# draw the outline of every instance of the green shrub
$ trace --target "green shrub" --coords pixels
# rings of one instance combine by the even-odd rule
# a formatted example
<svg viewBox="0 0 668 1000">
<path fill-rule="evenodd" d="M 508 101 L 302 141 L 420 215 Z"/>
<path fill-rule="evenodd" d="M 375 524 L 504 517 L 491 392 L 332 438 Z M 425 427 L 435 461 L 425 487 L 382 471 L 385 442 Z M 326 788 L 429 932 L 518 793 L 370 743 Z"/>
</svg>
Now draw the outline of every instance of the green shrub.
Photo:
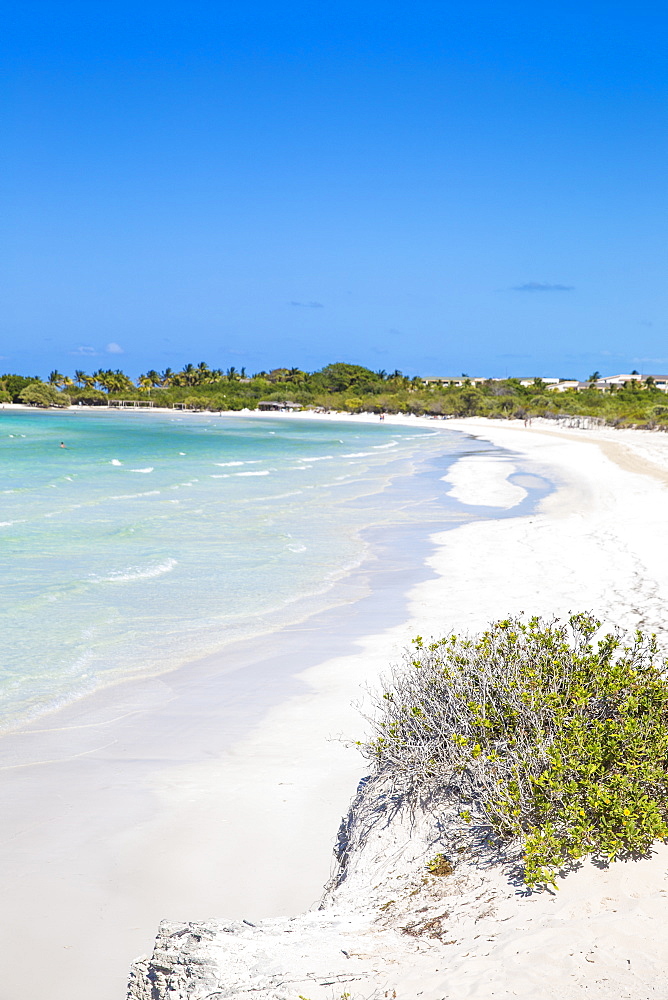
<svg viewBox="0 0 668 1000">
<path fill-rule="evenodd" d="M 52 407 L 69 407 L 71 401 L 69 396 L 63 392 L 59 392 L 51 385 L 39 382 L 35 382 L 28 385 L 19 392 L 19 401 L 25 404 L 34 405 L 45 408 Z"/>
<path fill-rule="evenodd" d="M 449 636 L 427 644 L 418 636 L 404 666 L 394 670 L 383 695 L 377 699 L 373 736 L 362 748 L 378 769 L 409 790 L 437 792 L 457 803 L 463 820 L 477 819 L 491 826 L 500 838 L 521 844 L 527 885 L 554 884 L 556 871 L 588 853 L 607 860 L 646 852 L 655 839 L 668 839 L 668 686 L 664 662 L 658 659 L 655 639 L 638 633 L 623 643 L 620 633 L 600 636 L 600 621 L 581 613 L 564 622 L 513 618 L 495 623 L 476 637 Z"/>
</svg>

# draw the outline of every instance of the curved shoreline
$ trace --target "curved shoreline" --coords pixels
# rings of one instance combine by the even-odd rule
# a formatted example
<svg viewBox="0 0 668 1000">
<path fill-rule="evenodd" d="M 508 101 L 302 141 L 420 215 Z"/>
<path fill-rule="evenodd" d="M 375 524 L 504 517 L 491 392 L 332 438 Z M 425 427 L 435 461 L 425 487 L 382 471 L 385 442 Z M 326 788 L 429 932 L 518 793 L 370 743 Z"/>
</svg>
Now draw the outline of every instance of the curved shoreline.
<svg viewBox="0 0 668 1000">
<path fill-rule="evenodd" d="M 333 834 L 363 767 L 356 754 L 338 741 L 360 731 L 361 720 L 350 704 L 366 677 L 372 682 L 381 666 L 411 636 L 400 626 L 407 618 L 407 590 L 434 577 L 426 561 L 432 550 L 430 522 L 372 529 L 371 558 L 336 586 L 336 605 L 272 633 L 236 643 L 217 654 L 162 675 L 109 686 L 0 740 L 4 753 L 0 798 L 6 819 L 0 927 L 7 943 L 3 981 L 20 998 L 27 939 L 35 941 L 51 972 L 51 995 L 57 1000 L 89 997 L 100 950 L 106 953 L 109 983 L 94 985 L 100 1000 L 121 996 L 131 958 L 149 943 L 157 921 L 166 912 L 176 917 L 192 906 L 203 918 L 220 909 L 247 914 L 283 913 L 315 903 L 329 871 Z M 440 480 L 447 468 L 434 466 L 425 481 L 424 496 L 448 489 Z M 46 915 L 59 914 L 55 925 L 35 923 L 35 906 Z M 268 852 L 262 841 L 271 831 L 272 847 Z M 407 502 L 414 486 L 406 484 Z"/>
<path fill-rule="evenodd" d="M 93 920 L 80 922 L 79 956 L 69 952 L 63 928 L 36 928 L 45 962 L 54 962 L 53 999 L 83 1000 L 93 989 L 100 1000 L 119 996 L 119 977 L 127 972 L 128 954 L 118 954 L 119 940 L 137 941 L 136 924 L 155 929 L 159 918 L 254 917 L 293 912 L 315 901 L 327 874 L 329 850 L 341 815 L 364 768 L 355 753 L 336 740 L 340 734 L 354 740 L 365 726 L 350 702 L 376 679 L 415 634 L 441 634 L 449 628 L 475 630 L 492 618 L 518 611 L 552 614 L 588 607 L 621 624 L 647 621 L 665 635 L 668 574 L 655 541 L 665 527 L 666 492 L 662 482 L 616 466 L 584 431 L 562 440 L 556 434 L 480 421 L 448 421 L 447 427 L 479 436 L 506 450 L 508 463 L 557 482 L 559 488 L 528 513 L 511 509 L 500 517 L 480 506 L 475 521 L 432 536 L 437 547 L 426 561 L 431 577 L 413 584 L 408 595 L 408 615 L 390 629 L 374 632 L 366 618 L 352 645 L 306 661 L 300 653 L 290 667 L 296 684 L 271 703 L 251 732 L 239 731 L 233 745 L 219 750 L 205 744 L 198 760 L 184 760 L 173 718 L 162 736 L 173 761 L 158 780 L 145 778 L 154 761 L 141 759 L 125 777 L 124 800 L 134 802 L 133 828 L 108 839 L 104 885 L 112 891 Z M 24 929 L 35 924 L 35 894 L 25 882 L 4 897 L 11 919 L 4 938 L 16 970 L 3 978 L 20 1000 L 19 959 L 29 960 Z M 98 750 L 100 771 L 93 755 L 69 774 L 81 787 L 81 802 L 114 762 L 114 748 Z M 162 703 L 167 721 L 173 713 L 172 693 L 159 680 L 145 693 L 150 705 Z M 91 830 L 77 828 L 75 814 L 64 820 L 60 832 L 73 853 Z M 110 972 L 106 987 L 86 979 L 99 966 L 96 948 L 103 947 Z M 71 884 L 64 899 L 66 909 L 82 905 L 81 887 Z M 258 696 L 271 695 L 268 675 L 258 673 L 253 683 Z M 172 903 L 151 896 L 151 886 L 169 886 Z M 194 897 L 202 884 L 210 889 L 206 913 Z M 52 899 L 42 877 L 36 896 L 46 908 Z M 116 950 L 105 936 L 105 925 L 119 929 Z M 58 792 L 44 784 L 41 812 Z M 382 603 L 387 598 L 377 577 L 375 599 Z M 100 831 L 114 817 L 100 816 Z M 30 851 L 30 830 L 20 850 Z M 33 793 L 26 808 L 36 809 Z M 148 946 L 144 938 L 133 954 Z M 642 525 L 633 515 L 643 511 Z"/>
<path fill-rule="evenodd" d="M 665 885 L 668 847 L 658 846 L 652 859 L 617 863 L 602 871 L 588 864 L 569 876 L 558 896 L 518 894 L 500 873 L 470 872 L 444 888 L 446 899 L 439 901 L 439 889 L 424 888 L 424 865 L 431 842 L 414 820 L 383 820 L 383 801 L 370 801 L 366 810 L 379 818 L 372 844 L 357 851 L 353 881 L 326 911 L 282 921 L 264 921 L 256 930 L 233 922 L 163 925 L 157 942 L 159 967 L 181 980 L 177 964 L 189 959 L 186 931 L 205 943 L 191 950 L 205 978 L 192 971 L 192 998 L 220 988 L 229 997 L 250 988 L 260 998 L 279 997 L 274 985 L 289 977 L 295 988 L 318 1000 L 327 996 L 327 981 L 355 982 L 407 998 L 539 996 L 559 1000 L 587 994 L 614 1000 L 620 995 L 664 997 L 668 967 L 662 933 L 668 911 Z M 607 625 L 655 629 L 664 648 L 668 641 L 668 569 L 658 540 L 664 535 L 668 518 L 661 458 L 653 465 L 661 475 L 626 468 L 624 452 L 608 453 L 590 436 L 567 437 L 467 421 L 462 427 L 527 460 L 536 472 L 556 478 L 560 489 L 543 500 L 538 511 L 519 518 L 483 519 L 436 536 L 438 549 L 429 562 L 441 579 L 418 584 L 410 593 L 411 628 L 440 635 L 450 627 L 472 631 L 509 612 L 551 615 L 592 608 Z M 265 725 L 236 748 L 269 768 L 276 762 L 277 736 L 304 721 L 306 705 L 300 698 L 271 712 Z M 400 895 L 409 892 L 402 905 L 406 919 L 419 902 L 451 922 L 447 941 L 411 940 L 384 914 Z M 317 801 L 317 785 L 301 761 L 281 761 L 280 772 L 300 777 L 303 793 L 290 804 L 293 822 Z M 308 680 L 331 698 L 333 677 L 356 681 L 350 656 L 305 672 Z M 406 629 L 397 627 L 391 636 L 369 636 L 357 663 L 396 657 Z M 142 998 L 147 964 L 136 965 L 132 996 Z M 291 930 L 302 944 L 296 949 L 283 935 Z"/>
</svg>

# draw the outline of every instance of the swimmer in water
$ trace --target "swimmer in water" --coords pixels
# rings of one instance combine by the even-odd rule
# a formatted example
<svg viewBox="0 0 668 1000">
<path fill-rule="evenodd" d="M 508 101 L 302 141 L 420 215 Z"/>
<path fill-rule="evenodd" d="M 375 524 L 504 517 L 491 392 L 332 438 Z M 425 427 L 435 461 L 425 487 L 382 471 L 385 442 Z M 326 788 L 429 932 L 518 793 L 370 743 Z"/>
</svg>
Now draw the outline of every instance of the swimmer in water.
<svg viewBox="0 0 668 1000">
<path fill-rule="evenodd" d="M 65 443 L 61 441 L 60 443 L 60 447 L 62 448 L 66 448 L 66 447 Z"/>
</svg>

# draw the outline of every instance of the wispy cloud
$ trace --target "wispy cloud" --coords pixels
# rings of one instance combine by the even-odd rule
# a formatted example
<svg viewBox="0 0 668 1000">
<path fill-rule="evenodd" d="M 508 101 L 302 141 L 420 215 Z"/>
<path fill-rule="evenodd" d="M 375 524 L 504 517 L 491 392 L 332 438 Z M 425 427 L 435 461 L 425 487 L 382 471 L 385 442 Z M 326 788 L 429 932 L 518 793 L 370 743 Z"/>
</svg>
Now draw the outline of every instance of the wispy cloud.
<svg viewBox="0 0 668 1000">
<path fill-rule="evenodd" d="M 291 300 L 290 305 L 294 307 L 308 308 L 313 309 L 324 308 L 324 305 L 322 303 L 315 301 L 311 301 L 303 302 L 299 301 Z"/>
<path fill-rule="evenodd" d="M 97 356 L 97 351 L 93 347 L 89 346 L 82 345 L 73 350 L 69 352 L 70 355 L 79 356 Z"/>
<path fill-rule="evenodd" d="M 106 345 L 105 352 L 111 354 L 123 354 L 124 352 L 123 348 L 119 344 L 115 342 L 111 342 Z"/>
<path fill-rule="evenodd" d="M 554 291 L 561 292 L 574 290 L 574 286 L 556 283 L 538 282 L 528 282 L 517 286 L 513 286 L 513 290 L 523 292 L 550 292 Z"/>
</svg>

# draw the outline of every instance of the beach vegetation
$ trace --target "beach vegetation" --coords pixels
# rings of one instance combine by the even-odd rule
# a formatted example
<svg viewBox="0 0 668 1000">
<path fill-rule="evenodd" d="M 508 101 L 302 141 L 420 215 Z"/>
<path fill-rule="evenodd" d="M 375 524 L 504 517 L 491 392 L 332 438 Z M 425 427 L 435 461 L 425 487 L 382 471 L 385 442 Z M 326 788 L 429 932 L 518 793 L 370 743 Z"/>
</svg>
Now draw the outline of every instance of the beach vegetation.
<svg viewBox="0 0 668 1000">
<path fill-rule="evenodd" d="M 448 635 L 429 643 L 418 636 L 404 663 L 393 669 L 375 703 L 371 735 L 361 748 L 377 770 L 409 791 L 445 797 L 458 809 L 461 823 L 489 829 L 499 842 L 519 847 L 527 886 L 556 885 L 556 875 L 588 854 L 602 862 L 646 854 L 655 840 L 668 840 L 668 684 L 665 662 L 659 655 L 654 636 L 601 633 L 600 622 L 588 614 L 576 614 L 565 621 L 510 617 L 473 636 Z"/>
<path fill-rule="evenodd" d="M 209 411 L 255 409 L 260 401 L 292 402 L 302 406 L 334 411 L 424 415 L 436 417 L 481 417 L 529 420 L 534 417 L 612 425 L 668 430 L 667 396 L 652 378 L 636 379 L 602 389 L 593 379 L 558 392 L 538 378 L 531 380 L 514 378 L 481 380 L 464 376 L 438 380 L 406 375 L 399 371 L 374 370 L 361 366 L 337 361 L 311 373 L 289 366 L 247 375 L 245 367 L 213 367 L 202 361 L 184 365 L 182 369 L 148 370 L 133 381 L 122 370 L 99 369 L 89 374 L 78 368 L 70 376 L 53 369 L 46 380 L 54 389 L 64 389 L 75 404 L 113 400 L 140 401 L 167 408 L 176 406 Z M 19 402 L 19 391 L 39 378 L 7 374 L 0 377 L 0 390 L 9 392 L 14 402 Z M 92 398 L 91 391 L 102 394 Z"/>
<path fill-rule="evenodd" d="M 71 399 L 66 393 L 58 391 L 54 384 L 48 384 L 40 382 L 32 382 L 20 391 L 18 395 L 21 403 L 45 408 L 52 407 L 67 407 L 71 404 Z"/>
<path fill-rule="evenodd" d="M 438 877 L 444 877 L 453 873 L 454 868 L 451 862 L 444 853 L 438 853 L 426 863 L 426 870 L 431 874 Z"/>
<path fill-rule="evenodd" d="M 40 382 L 39 376 L 25 376 L 13 374 L 6 374 L 0 377 L 0 389 L 9 393 L 12 402 L 20 402 L 19 397 L 21 391 L 27 386 L 32 383 Z"/>
</svg>

